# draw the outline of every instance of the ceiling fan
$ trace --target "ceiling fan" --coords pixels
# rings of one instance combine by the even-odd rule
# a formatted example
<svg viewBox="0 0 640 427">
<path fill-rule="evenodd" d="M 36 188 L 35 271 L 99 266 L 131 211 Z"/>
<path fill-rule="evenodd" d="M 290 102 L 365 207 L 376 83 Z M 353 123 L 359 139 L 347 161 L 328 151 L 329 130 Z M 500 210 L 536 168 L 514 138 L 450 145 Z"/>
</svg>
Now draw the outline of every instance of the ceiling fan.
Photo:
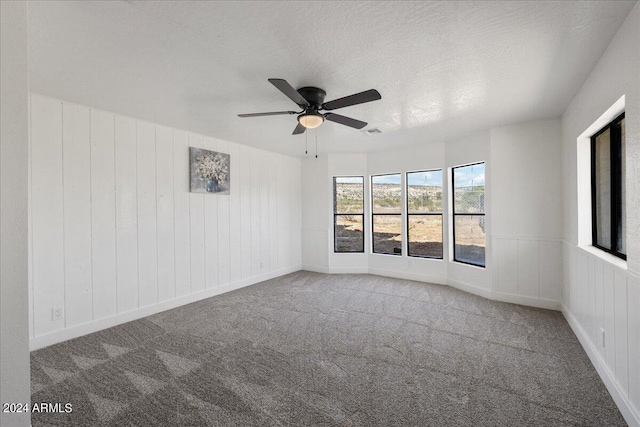
<svg viewBox="0 0 640 427">
<path fill-rule="evenodd" d="M 328 111 L 382 99 L 380 94 L 377 90 L 372 89 L 324 103 L 326 92 L 322 89 L 315 87 L 303 87 L 297 90 L 292 87 L 285 79 L 267 79 L 272 84 L 300 107 L 302 111 L 286 111 L 259 113 L 241 114 L 237 115 L 241 118 L 280 115 L 297 115 L 298 124 L 294 130 L 293 135 L 304 133 L 306 129 L 312 129 L 321 125 L 325 119 L 337 123 L 357 129 L 361 129 L 368 124 L 365 122 L 330 112 L 321 114 L 320 110 L 328 110 Z"/>
</svg>

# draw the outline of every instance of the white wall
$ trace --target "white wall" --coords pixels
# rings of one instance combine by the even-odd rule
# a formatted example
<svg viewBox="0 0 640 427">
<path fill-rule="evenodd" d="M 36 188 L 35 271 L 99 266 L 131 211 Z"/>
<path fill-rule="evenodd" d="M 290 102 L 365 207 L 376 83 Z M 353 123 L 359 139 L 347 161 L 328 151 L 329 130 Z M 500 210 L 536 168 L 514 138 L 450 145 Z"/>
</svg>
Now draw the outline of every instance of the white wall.
<svg viewBox="0 0 640 427">
<path fill-rule="evenodd" d="M 550 120 L 512 125 L 491 129 L 491 184 L 492 228 L 493 288 L 495 293 L 518 296 L 524 304 L 530 298 L 546 302 L 550 306 L 556 305 L 561 298 L 562 262 L 561 228 L 562 224 L 562 201 L 560 139 L 560 120 Z"/>
<path fill-rule="evenodd" d="M 563 311 L 629 424 L 640 425 L 640 306 L 640 71 L 640 3 L 636 5 L 562 117 L 562 159 L 564 200 L 563 231 L 563 254 L 564 270 Z M 627 262 L 612 260 L 600 251 L 578 245 L 578 224 L 583 212 L 579 212 L 578 193 L 577 138 L 624 95 L 625 95 L 627 160 L 626 176 L 627 194 L 626 204 L 627 220 Z M 604 329 L 604 344 L 603 339 L 600 329 Z"/>
<path fill-rule="evenodd" d="M 300 160 L 241 145 L 33 94 L 31 98 L 31 263 L 31 347 L 36 348 L 300 269 L 301 188 Z M 229 153 L 231 157 L 231 195 L 189 194 L 189 145 Z M 52 321 L 52 309 L 64 309 L 64 319 Z"/>
<path fill-rule="evenodd" d="M 309 214 L 318 230 L 315 235 L 305 228 L 303 238 L 304 268 L 324 272 L 362 272 L 450 285 L 490 298 L 550 308 L 559 308 L 562 278 L 561 221 L 562 192 L 560 182 L 560 123 L 558 119 L 518 124 L 482 131 L 467 137 L 445 142 L 432 142 L 405 149 L 364 154 L 332 155 L 303 161 L 304 188 L 314 189 L 304 200 L 305 222 Z M 444 260 L 438 260 L 406 256 L 406 229 L 403 234 L 403 257 L 371 253 L 371 234 L 369 192 L 369 175 L 435 169 L 444 169 L 443 192 L 448 195 L 451 167 L 481 161 L 486 162 L 486 199 L 487 231 L 486 268 L 480 268 L 452 261 L 450 240 L 451 218 L 448 203 L 443 205 L 444 225 Z M 332 177 L 342 175 L 365 175 L 365 254 L 333 254 L 332 217 Z"/>
<path fill-rule="evenodd" d="M 329 263 L 328 246 L 331 242 L 329 238 L 329 216 L 325 213 L 327 205 L 331 203 L 330 196 L 330 184 L 328 176 L 328 155 L 321 155 L 316 158 L 306 158 L 302 160 L 302 186 L 304 190 L 302 194 L 302 266 L 308 270 L 328 273 Z"/>
<path fill-rule="evenodd" d="M 28 91 L 27 68 L 27 2 L 4 2 L 0 3 L 1 32 L 0 42 L 0 100 L 0 236 L 0 364 L 0 403 L 30 403 L 30 383 L 28 301 L 28 261 L 27 257 L 28 215 Z M 11 413 L 2 411 L 0 415 L 0 426 L 30 426 L 30 413 Z"/>
</svg>

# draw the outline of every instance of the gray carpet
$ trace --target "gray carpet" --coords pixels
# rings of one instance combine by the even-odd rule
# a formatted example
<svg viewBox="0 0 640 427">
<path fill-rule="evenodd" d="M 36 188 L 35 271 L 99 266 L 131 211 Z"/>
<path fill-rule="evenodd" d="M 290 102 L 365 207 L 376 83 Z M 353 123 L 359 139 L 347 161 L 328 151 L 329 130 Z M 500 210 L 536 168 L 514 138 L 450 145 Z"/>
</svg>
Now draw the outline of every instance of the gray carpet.
<svg viewBox="0 0 640 427">
<path fill-rule="evenodd" d="M 365 275 L 327 275 L 299 272 L 33 352 L 32 357 L 32 402 L 72 402 L 73 413 L 33 414 L 33 426 L 313 426 L 613 426 L 626 424 L 563 316 L 557 312 L 491 301 L 443 286 Z"/>
</svg>

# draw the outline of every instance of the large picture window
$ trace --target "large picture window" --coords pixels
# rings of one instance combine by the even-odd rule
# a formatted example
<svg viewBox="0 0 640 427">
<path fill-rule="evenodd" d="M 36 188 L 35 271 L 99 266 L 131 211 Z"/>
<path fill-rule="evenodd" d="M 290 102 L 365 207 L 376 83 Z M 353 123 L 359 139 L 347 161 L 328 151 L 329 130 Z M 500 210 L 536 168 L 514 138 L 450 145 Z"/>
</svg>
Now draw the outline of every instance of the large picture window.
<svg viewBox="0 0 640 427">
<path fill-rule="evenodd" d="M 442 192 L 442 170 L 433 170 L 431 171 L 409 172 L 406 176 L 407 222 L 408 256 L 434 258 L 443 259 L 443 245 Z"/>
<path fill-rule="evenodd" d="M 372 212 L 373 253 L 386 254 L 401 255 L 402 251 L 402 197 L 401 174 L 390 174 L 386 175 L 371 176 Z"/>
<path fill-rule="evenodd" d="M 478 163 L 452 168 L 453 194 L 453 229 L 454 251 L 454 261 L 485 267 L 485 248 L 486 244 L 485 227 L 485 163 Z"/>
<path fill-rule="evenodd" d="M 623 113 L 602 129 L 591 138 L 591 166 L 592 188 L 592 237 L 593 245 L 618 257 L 626 260 L 626 215 L 625 208 L 626 200 L 625 177 L 625 117 Z"/>
<path fill-rule="evenodd" d="M 334 177 L 333 181 L 334 215 L 334 252 L 340 253 L 345 252 L 364 252 L 364 177 Z"/>
</svg>

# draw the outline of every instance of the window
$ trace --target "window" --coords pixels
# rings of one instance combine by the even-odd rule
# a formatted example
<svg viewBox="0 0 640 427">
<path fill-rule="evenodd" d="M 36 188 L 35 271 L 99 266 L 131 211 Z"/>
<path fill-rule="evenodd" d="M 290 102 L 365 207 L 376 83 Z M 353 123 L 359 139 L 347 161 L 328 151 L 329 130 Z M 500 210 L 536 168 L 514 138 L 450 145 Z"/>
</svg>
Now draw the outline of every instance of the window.
<svg viewBox="0 0 640 427">
<path fill-rule="evenodd" d="M 401 255 L 402 251 L 402 217 L 401 213 L 402 205 L 402 200 L 401 174 L 390 174 L 388 175 L 371 176 L 372 210 L 373 253 Z"/>
<path fill-rule="evenodd" d="M 443 259 L 442 218 L 442 171 L 437 169 L 432 171 L 410 172 L 406 174 L 407 222 L 408 255 L 415 257 L 436 258 Z"/>
<path fill-rule="evenodd" d="M 453 229 L 454 251 L 454 261 L 485 267 L 485 163 L 478 163 L 469 165 L 452 168 L 453 194 Z"/>
<path fill-rule="evenodd" d="M 334 252 L 364 252 L 364 177 L 334 177 Z"/>
<path fill-rule="evenodd" d="M 591 137 L 591 170 L 592 204 L 592 239 L 593 245 L 616 256 L 626 260 L 626 222 L 625 201 L 626 197 L 625 180 L 625 117 L 623 113 L 597 133 Z"/>
</svg>

